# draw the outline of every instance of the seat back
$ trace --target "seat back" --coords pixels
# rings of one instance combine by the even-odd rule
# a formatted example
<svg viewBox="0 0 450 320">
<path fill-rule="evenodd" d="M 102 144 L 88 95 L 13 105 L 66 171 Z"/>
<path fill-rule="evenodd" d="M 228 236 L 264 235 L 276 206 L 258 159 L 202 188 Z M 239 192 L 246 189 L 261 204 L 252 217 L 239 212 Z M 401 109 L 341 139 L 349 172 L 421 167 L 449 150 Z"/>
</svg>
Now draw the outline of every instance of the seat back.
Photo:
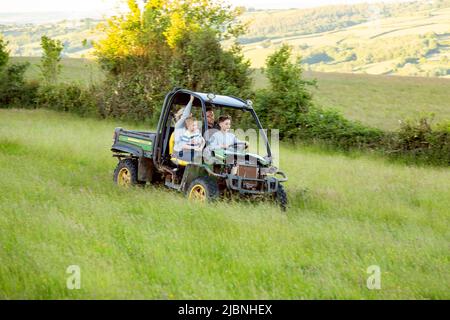
<svg viewBox="0 0 450 320">
<path fill-rule="evenodd" d="M 172 133 L 169 140 L 169 154 L 171 157 L 174 151 L 175 139 L 175 132 L 172 132 Z"/>
<path fill-rule="evenodd" d="M 176 164 L 178 166 L 186 166 L 190 163 L 189 162 L 182 160 L 180 160 L 173 156 L 175 141 L 175 132 L 173 132 L 170 137 L 169 142 L 169 151 L 172 163 Z"/>
</svg>

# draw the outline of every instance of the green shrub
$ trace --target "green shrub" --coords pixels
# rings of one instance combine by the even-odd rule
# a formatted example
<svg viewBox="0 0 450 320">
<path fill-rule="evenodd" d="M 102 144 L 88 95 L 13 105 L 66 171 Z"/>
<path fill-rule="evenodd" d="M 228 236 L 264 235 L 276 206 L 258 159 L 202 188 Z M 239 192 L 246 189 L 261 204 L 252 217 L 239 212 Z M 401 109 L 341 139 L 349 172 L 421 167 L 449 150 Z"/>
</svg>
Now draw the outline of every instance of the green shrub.
<svg viewBox="0 0 450 320">
<path fill-rule="evenodd" d="M 291 47 L 284 45 L 267 59 L 265 72 L 270 82 L 270 89 L 260 90 L 256 93 L 256 103 L 255 107 L 263 123 L 267 127 L 280 130 L 280 139 L 319 141 L 343 149 L 370 147 L 374 148 L 383 140 L 383 131 L 367 127 L 359 123 L 345 119 L 341 114 L 333 110 L 324 110 L 313 105 L 311 93 L 307 89 L 308 84 L 314 86 L 315 82 L 302 80 L 302 71 L 299 58 L 296 63 L 291 63 Z"/>
<path fill-rule="evenodd" d="M 33 105 L 36 97 L 38 86 L 38 82 L 26 82 L 24 79 L 25 72 L 29 65 L 29 63 L 25 63 L 21 64 L 14 64 L 7 66 L 4 70 L 0 70 L 0 107 L 28 107 Z"/>
<path fill-rule="evenodd" d="M 42 86 L 38 91 L 36 102 L 37 107 L 50 109 L 53 110 L 73 113 L 82 116 L 91 116 L 98 115 L 96 96 L 96 90 L 94 87 L 90 88 L 85 88 L 75 84 L 60 84 L 56 85 L 52 85 Z"/>
<path fill-rule="evenodd" d="M 296 64 L 291 62 L 291 47 L 284 44 L 281 48 L 268 57 L 264 71 L 268 78 L 270 83 L 270 89 L 257 90 L 255 108 L 264 126 L 280 130 L 280 139 L 293 139 L 298 137 L 302 116 L 307 113 L 312 105 L 312 95 L 307 89 L 307 85 L 312 85 L 316 82 L 306 81 L 302 79 L 302 69 L 298 60 Z"/>
<path fill-rule="evenodd" d="M 3 67 L 7 65 L 9 58 L 9 52 L 6 47 L 8 43 L 9 42 L 4 41 L 0 36 L 0 72 L 3 68 Z"/>
<path fill-rule="evenodd" d="M 123 120 L 140 121 L 155 121 L 158 117 L 166 92 L 167 94 L 168 88 L 158 88 L 152 85 L 154 83 L 150 77 L 152 76 L 142 73 L 122 73 L 115 77 L 109 77 L 102 85 L 102 96 L 99 103 L 99 115 L 105 118 L 109 117 L 118 118 Z"/>
<path fill-rule="evenodd" d="M 392 145 L 392 149 L 401 154 L 423 161 L 433 164 L 450 165 L 450 121 L 445 122 L 432 126 L 432 119 L 426 117 L 422 117 L 417 120 L 410 120 L 403 123 L 398 133 L 394 138 Z"/>
<path fill-rule="evenodd" d="M 375 148 L 379 147 L 383 140 L 384 134 L 381 130 L 365 126 L 358 122 L 349 120 L 345 118 L 337 110 L 326 110 L 315 107 L 311 107 L 309 112 L 301 114 L 299 121 L 300 125 L 297 132 L 297 138 L 304 140 L 317 140 L 345 150 L 356 148 L 360 149 L 365 148 Z"/>
</svg>

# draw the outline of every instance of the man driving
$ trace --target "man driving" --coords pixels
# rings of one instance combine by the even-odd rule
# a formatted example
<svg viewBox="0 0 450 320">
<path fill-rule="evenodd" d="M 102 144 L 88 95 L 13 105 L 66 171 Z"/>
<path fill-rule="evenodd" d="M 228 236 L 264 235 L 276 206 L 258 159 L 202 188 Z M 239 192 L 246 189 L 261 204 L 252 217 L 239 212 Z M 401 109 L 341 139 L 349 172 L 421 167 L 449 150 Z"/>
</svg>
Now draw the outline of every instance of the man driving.
<svg viewBox="0 0 450 320">
<path fill-rule="evenodd" d="M 206 110 L 206 115 L 208 127 L 208 131 L 209 130 L 213 129 L 220 130 L 220 128 L 218 124 L 215 120 L 215 115 L 212 107 L 207 107 Z"/>
</svg>

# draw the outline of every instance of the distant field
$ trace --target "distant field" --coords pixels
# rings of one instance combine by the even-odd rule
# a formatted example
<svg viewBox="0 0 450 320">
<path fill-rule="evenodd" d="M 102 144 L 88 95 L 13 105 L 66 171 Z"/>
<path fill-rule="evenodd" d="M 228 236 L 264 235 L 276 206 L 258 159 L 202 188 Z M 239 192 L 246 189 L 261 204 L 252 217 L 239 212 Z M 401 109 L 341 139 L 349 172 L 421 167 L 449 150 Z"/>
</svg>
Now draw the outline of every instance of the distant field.
<svg viewBox="0 0 450 320">
<path fill-rule="evenodd" d="M 450 299 L 449 244 L 450 171 L 445 168 L 428 168 L 395 164 L 374 156 L 331 154 L 285 145 L 281 146 L 281 168 L 290 176 L 286 186 L 291 206 L 286 215 L 269 203 L 221 202 L 209 205 L 189 203 L 183 195 L 161 188 L 150 187 L 122 190 L 112 183 L 112 173 L 117 161 L 111 157 L 110 147 L 113 127 L 125 125 L 116 121 L 102 121 L 42 110 L 0 110 L 0 299 L 133 299 Z M 78 265 L 81 270 L 81 290 L 67 290 L 68 265 Z M 367 289 L 368 266 L 379 265 L 381 272 L 381 290 Z"/>
<path fill-rule="evenodd" d="M 243 46 L 245 56 L 250 60 L 254 68 L 259 68 L 264 66 L 266 58 L 284 43 L 291 45 L 295 54 L 302 56 L 304 62 L 311 71 L 381 74 L 433 76 L 450 77 L 450 8 L 420 11 L 402 16 L 382 18 L 378 18 L 375 5 L 372 21 L 367 22 L 331 31 L 300 35 L 284 36 L 279 36 L 250 43 Z M 256 12 L 244 17 L 244 20 L 256 21 L 260 24 L 263 19 L 281 21 L 295 17 L 298 10 L 293 9 L 288 11 Z"/>
<path fill-rule="evenodd" d="M 266 58 L 284 43 L 291 45 L 295 54 L 301 56 L 305 69 L 318 72 L 341 72 L 362 74 L 420 76 L 450 78 L 450 0 L 438 1 L 414 1 L 394 3 L 379 3 L 323 6 L 309 9 L 265 10 L 248 10 L 239 18 L 250 25 L 248 29 L 239 39 L 243 46 L 244 55 L 250 59 L 253 68 L 261 68 L 265 63 Z M 101 20 L 90 19 L 66 20 L 44 23 L 45 13 L 39 14 L 36 19 L 37 24 L 20 24 L 20 16 L 5 13 L 2 18 L 17 23 L 0 24 L 0 34 L 9 42 L 8 46 L 14 56 L 37 56 L 41 55 L 40 41 L 42 34 L 60 40 L 65 44 L 64 55 L 73 58 L 91 57 L 93 44 L 104 36 L 96 26 Z M 232 41 L 225 41 L 222 43 L 226 48 Z"/>
</svg>

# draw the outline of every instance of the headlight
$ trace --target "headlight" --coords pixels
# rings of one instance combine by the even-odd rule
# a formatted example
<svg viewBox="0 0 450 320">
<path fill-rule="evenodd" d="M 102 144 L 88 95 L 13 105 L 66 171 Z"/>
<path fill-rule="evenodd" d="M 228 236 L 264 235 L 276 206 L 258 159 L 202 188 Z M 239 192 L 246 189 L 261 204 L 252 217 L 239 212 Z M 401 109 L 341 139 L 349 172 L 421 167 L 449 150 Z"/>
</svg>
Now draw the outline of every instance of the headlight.
<svg viewBox="0 0 450 320">
<path fill-rule="evenodd" d="M 270 167 L 266 168 L 261 168 L 260 171 L 262 175 L 273 175 L 277 173 L 278 169 L 275 167 Z"/>
</svg>

